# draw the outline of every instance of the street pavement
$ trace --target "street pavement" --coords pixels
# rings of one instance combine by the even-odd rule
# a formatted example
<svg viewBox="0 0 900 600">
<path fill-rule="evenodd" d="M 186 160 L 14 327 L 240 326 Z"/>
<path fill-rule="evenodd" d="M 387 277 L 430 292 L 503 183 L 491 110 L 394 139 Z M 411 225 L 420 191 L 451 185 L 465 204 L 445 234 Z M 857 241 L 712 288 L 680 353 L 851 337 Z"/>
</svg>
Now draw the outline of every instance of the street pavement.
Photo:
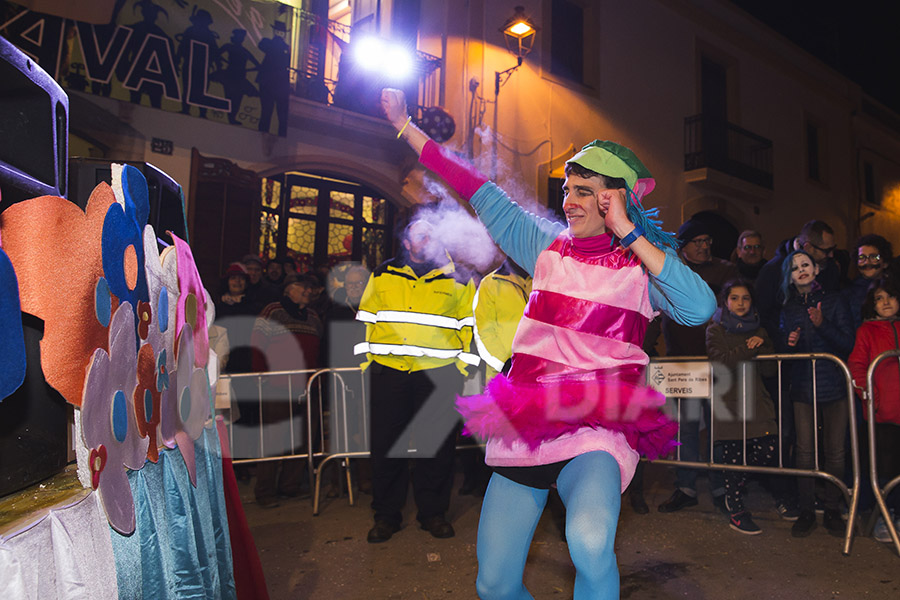
<svg viewBox="0 0 900 600">
<path fill-rule="evenodd" d="M 645 474 L 645 497 L 651 509 L 648 515 L 635 514 L 624 496 L 616 543 L 623 599 L 870 599 L 900 599 L 900 559 L 890 546 L 862 536 L 855 537 L 850 556 L 842 555 L 843 539 L 830 535 L 820 523 L 808 538 L 792 538 L 789 523 L 778 518 L 771 496 L 755 483 L 751 483 L 746 503 L 763 532 L 753 537 L 730 530 L 727 518 L 714 508 L 701 474 L 699 505 L 666 515 L 655 510 L 673 491 L 674 471 L 668 467 L 649 464 Z M 313 516 L 310 498 L 284 499 L 278 508 L 261 508 L 253 502 L 252 481 L 240 484 L 241 497 L 260 554 L 271 599 L 423 600 L 476 598 L 476 537 L 481 497 L 457 495 L 459 476 L 448 516 L 456 531 L 454 539 L 435 539 L 417 526 L 412 498 L 408 500 L 404 526 L 388 543 L 368 544 L 365 537 L 371 525 L 370 495 L 358 494 L 356 505 L 350 507 L 347 496 L 322 500 L 319 516 Z M 574 571 L 566 546 L 547 511 L 536 532 L 525 571 L 525 584 L 535 598 L 572 598 Z"/>
</svg>

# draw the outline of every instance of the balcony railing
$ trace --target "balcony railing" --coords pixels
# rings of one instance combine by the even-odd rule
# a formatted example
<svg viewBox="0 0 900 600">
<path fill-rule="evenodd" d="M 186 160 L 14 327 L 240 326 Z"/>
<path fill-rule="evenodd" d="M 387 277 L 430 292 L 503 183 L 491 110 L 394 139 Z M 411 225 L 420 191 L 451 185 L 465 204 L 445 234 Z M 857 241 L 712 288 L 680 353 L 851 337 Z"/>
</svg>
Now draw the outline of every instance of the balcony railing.
<svg viewBox="0 0 900 600">
<path fill-rule="evenodd" d="M 292 72 L 292 90 L 294 95 L 325 104 L 333 105 L 363 113 L 381 117 L 380 90 L 388 83 L 377 73 L 366 72 L 356 67 L 349 55 L 351 44 L 351 26 L 322 18 L 307 11 L 295 9 L 294 25 L 298 32 L 295 36 L 295 50 L 298 59 L 296 68 Z M 419 110 L 439 104 L 439 80 L 443 59 L 417 50 L 414 62 L 414 80 L 403 86 L 410 108 Z"/>
<path fill-rule="evenodd" d="M 702 168 L 710 168 L 768 189 L 773 189 L 772 152 L 772 141 L 741 128 L 724 120 L 710 118 L 701 114 L 685 118 L 685 172 Z"/>
</svg>

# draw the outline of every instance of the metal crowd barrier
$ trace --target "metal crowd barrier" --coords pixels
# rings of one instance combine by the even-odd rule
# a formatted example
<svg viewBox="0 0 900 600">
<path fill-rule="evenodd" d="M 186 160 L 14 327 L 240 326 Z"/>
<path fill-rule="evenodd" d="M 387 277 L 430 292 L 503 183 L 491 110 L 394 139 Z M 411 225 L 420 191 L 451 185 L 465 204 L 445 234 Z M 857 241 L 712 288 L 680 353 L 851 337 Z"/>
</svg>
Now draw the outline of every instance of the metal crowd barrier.
<svg viewBox="0 0 900 600">
<path fill-rule="evenodd" d="M 309 401 L 312 397 L 319 408 L 317 413 L 319 425 L 318 430 L 321 436 L 321 389 L 316 395 L 309 383 L 318 371 L 314 369 L 280 371 L 222 374 L 219 379 L 231 386 L 231 414 L 235 415 L 235 403 L 249 398 L 241 398 L 239 393 L 234 389 L 233 382 L 246 380 L 255 381 L 258 418 L 257 431 L 254 437 L 258 438 L 258 445 L 252 453 L 259 456 L 242 456 L 246 449 L 235 447 L 235 425 L 233 417 L 229 419 L 229 442 L 234 465 L 283 460 L 307 460 L 309 477 L 312 482 L 314 475 L 313 462 L 314 458 L 313 445 L 316 428 L 309 425 L 313 422 L 313 402 Z M 274 405 L 283 404 L 287 408 L 289 433 L 288 438 L 288 452 L 281 452 L 268 456 L 266 450 L 266 444 L 274 445 L 276 441 L 271 439 L 267 440 L 265 435 L 267 430 L 265 402 Z M 287 389 L 272 389 L 266 385 L 267 381 L 277 377 L 287 377 Z M 298 424 L 304 429 L 304 433 L 298 435 L 295 418 L 295 413 L 303 410 L 305 404 L 306 421 Z M 306 442 L 304 452 L 298 452 L 300 438 Z M 306 380 L 303 384 L 295 383 L 297 377 L 302 377 Z M 248 435 L 242 442 L 242 446 L 250 442 Z M 241 430 L 250 428 L 238 425 Z"/>
<path fill-rule="evenodd" d="M 742 364 L 742 376 L 739 381 L 743 383 L 740 393 L 744 417 L 743 424 L 743 464 L 732 465 L 713 462 L 715 437 L 715 409 L 713 377 L 713 367 L 707 356 L 673 357 L 657 357 L 651 359 L 651 364 L 668 363 L 706 363 L 709 369 L 709 395 L 705 397 L 710 407 L 710 416 L 707 430 L 709 441 L 709 462 L 682 461 L 680 446 L 676 450 L 676 459 L 657 459 L 654 463 L 701 469 L 723 471 L 737 471 L 766 474 L 808 476 L 819 478 L 838 486 L 846 500 L 849 510 L 842 553 L 849 556 L 856 521 L 859 496 L 858 492 L 860 483 L 858 442 L 852 380 L 849 370 L 844 362 L 834 355 L 825 353 L 806 353 L 802 354 L 777 354 L 757 356 L 753 362 L 776 361 L 777 369 L 778 397 L 776 406 L 778 423 L 778 467 L 747 465 L 746 407 L 748 379 L 746 375 L 747 364 Z M 846 378 L 847 406 L 849 418 L 852 478 L 852 487 L 848 487 L 841 479 L 820 469 L 819 460 L 818 417 L 815 363 L 819 360 L 826 360 L 836 363 Z M 784 466 L 782 447 L 782 362 L 812 360 L 814 455 L 814 469 L 802 469 Z M 673 396 L 677 402 L 677 417 L 679 421 L 679 443 L 681 436 L 680 426 L 682 397 Z M 652 369 L 647 369 L 648 377 Z"/>
<path fill-rule="evenodd" d="M 356 505 L 349 466 L 351 459 L 370 457 L 368 421 L 369 402 L 367 381 L 361 367 L 232 374 L 221 374 L 220 379 L 229 382 L 245 379 L 256 381 L 259 421 L 258 430 L 259 456 L 242 458 L 234 453 L 234 419 L 229 422 L 230 443 L 236 465 L 276 460 L 306 460 L 309 478 L 313 488 L 312 493 L 313 515 L 319 515 L 321 484 L 324 468 L 334 461 L 339 461 L 345 477 L 350 505 Z M 263 403 L 273 401 L 264 397 L 264 383 L 267 378 L 289 376 L 287 392 L 281 402 L 287 402 L 289 409 L 289 419 L 292 424 L 296 409 L 305 404 L 306 424 L 313 423 L 313 427 L 305 426 L 305 451 L 266 456 L 266 442 Z M 295 396 L 293 382 L 296 376 L 307 376 L 305 387 Z M 295 429 L 292 425 L 290 436 L 290 448 L 296 450 Z M 477 444 L 463 444 L 455 447 L 460 450 L 485 447 Z M 324 402 L 326 396 L 330 401 L 327 422 Z M 417 452 L 415 448 L 409 448 L 406 453 L 413 458 Z M 232 408 L 236 399 L 233 392 L 231 396 Z M 358 442 L 354 444 L 354 434 L 358 434 Z M 361 395 L 358 401 L 354 398 L 357 393 Z M 326 441 L 326 430 L 330 434 Z"/>
<path fill-rule="evenodd" d="M 871 484 L 878 508 L 888 528 L 896 551 L 900 556 L 900 541 L 897 530 L 886 503 L 886 499 L 893 489 L 900 484 L 900 473 L 881 488 L 877 471 L 876 424 L 874 406 L 874 373 L 878 365 L 885 360 L 892 358 L 900 359 L 900 350 L 889 350 L 878 355 L 869 366 L 866 377 L 868 417 L 869 464 Z M 879 511 L 872 514 L 872 521 L 867 529 L 871 530 Z"/>
</svg>

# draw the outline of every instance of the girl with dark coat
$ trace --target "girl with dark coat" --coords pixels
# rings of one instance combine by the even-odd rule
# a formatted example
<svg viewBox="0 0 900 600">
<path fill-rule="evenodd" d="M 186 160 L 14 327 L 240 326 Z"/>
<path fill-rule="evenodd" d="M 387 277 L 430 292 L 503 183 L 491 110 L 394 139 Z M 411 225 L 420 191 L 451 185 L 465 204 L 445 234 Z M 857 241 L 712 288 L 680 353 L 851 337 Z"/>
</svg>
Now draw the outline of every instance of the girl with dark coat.
<svg viewBox="0 0 900 600">
<path fill-rule="evenodd" d="M 851 315 L 844 298 L 838 293 L 824 291 L 815 281 L 820 269 L 814 259 L 804 251 L 797 249 L 786 258 L 782 271 L 782 288 L 785 300 L 781 318 L 781 343 L 788 353 L 830 353 L 845 361 L 854 346 L 854 329 Z M 819 437 L 825 454 L 824 470 L 838 478 L 843 477 L 845 466 L 845 439 L 848 422 L 847 387 L 845 378 L 837 364 L 827 359 L 815 360 L 815 375 L 812 369 L 812 361 L 796 360 L 791 369 L 790 392 L 794 407 L 796 435 L 795 463 L 797 468 L 813 470 L 815 463 L 814 406 L 820 414 L 818 422 L 824 428 Z M 815 479 L 803 476 L 798 483 L 799 519 L 794 523 L 792 534 L 796 537 L 806 537 L 815 527 Z M 845 527 L 839 511 L 840 489 L 828 483 L 825 487 L 825 506 L 824 523 L 827 529 L 836 534 L 842 534 Z"/>
<path fill-rule="evenodd" d="M 752 285 L 748 282 L 738 279 L 726 283 L 721 292 L 719 306 L 706 330 L 706 347 L 709 358 L 716 364 L 716 370 L 725 367 L 731 374 L 731 385 L 723 395 L 717 398 L 714 427 L 715 453 L 725 464 L 743 464 L 744 447 L 747 453 L 746 465 L 776 466 L 778 452 L 778 431 L 774 406 L 757 369 L 774 370 L 774 362 L 765 362 L 758 365 L 749 361 L 758 355 L 774 353 L 774 346 L 767 332 L 760 324 L 759 314 L 753 303 Z M 743 505 L 743 491 L 748 477 L 744 472 L 726 471 L 724 475 L 725 506 L 730 516 L 730 527 L 739 533 L 754 535 L 762 532 Z M 746 390 L 746 400 L 742 403 L 737 390 Z M 766 376 L 775 375 L 767 371 Z"/>
</svg>

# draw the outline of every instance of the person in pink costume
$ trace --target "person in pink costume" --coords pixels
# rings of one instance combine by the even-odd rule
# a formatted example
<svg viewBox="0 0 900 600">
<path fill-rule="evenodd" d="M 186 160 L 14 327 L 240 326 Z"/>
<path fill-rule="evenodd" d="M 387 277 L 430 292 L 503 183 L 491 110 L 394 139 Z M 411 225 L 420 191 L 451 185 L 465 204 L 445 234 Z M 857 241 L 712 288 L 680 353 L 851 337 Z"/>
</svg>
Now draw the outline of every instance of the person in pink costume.
<svg viewBox="0 0 900 600">
<path fill-rule="evenodd" d="M 477 546 L 479 566 L 476 588 L 481 599 L 531 598 L 522 580 L 530 543 L 551 486 L 555 485 L 566 508 L 566 537 L 576 572 L 574 598 L 618 598 L 619 579 L 613 547 L 622 491 L 627 487 L 641 454 L 654 458 L 673 449 L 677 426 L 659 411 L 665 398 L 644 385 L 644 368 L 650 360 L 640 347 L 649 321 L 660 309 L 688 326 L 707 322 L 717 302 L 708 286 L 676 257 L 673 236 L 662 232 L 640 205 L 640 198 L 654 187 L 652 176 L 629 149 L 611 142 L 593 141 L 567 163 L 564 190 L 567 227 L 528 213 L 471 166 L 446 153 L 409 120 L 403 93 L 384 89 L 381 103 L 389 120 L 420 157 L 422 164 L 444 178 L 464 200 L 468 200 L 499 247 L 534 277 L 533 290 L 514 339 L 511 370 L 492 379 L 483 395 L 457 399 L 468 431 L 487 441 L 486 462 L 495 468 L 482 507 Z"/>
</svg>

